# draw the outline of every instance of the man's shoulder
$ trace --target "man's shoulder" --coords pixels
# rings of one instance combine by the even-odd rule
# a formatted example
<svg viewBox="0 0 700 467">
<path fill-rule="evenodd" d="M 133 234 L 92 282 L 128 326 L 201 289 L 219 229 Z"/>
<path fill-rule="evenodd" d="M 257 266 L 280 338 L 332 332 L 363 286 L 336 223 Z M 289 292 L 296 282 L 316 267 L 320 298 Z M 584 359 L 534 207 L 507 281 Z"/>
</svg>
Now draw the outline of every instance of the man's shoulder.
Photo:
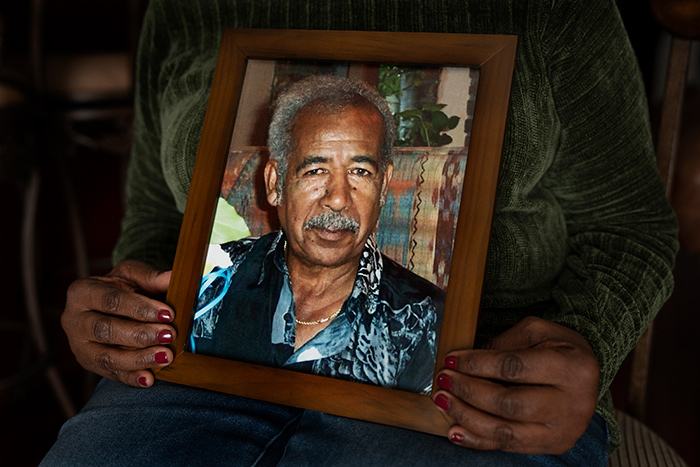
<svg viewBox="0 0 700 467">
<path fill-rule="evenodd" d="M 248 237 L 221 244 L 220 246 L 223 251 L 233 260 L 245 255 L 253 250 L 267 252 L 277 237 L 276 231 L 260 237 Z"/>
<path fill-rule="evenodd" d="M 235 257 L 244 254 L 252 248 L 259 239 L 259 237 L 249 237 L 241 239 L 224 243 L 220 245 L 221 249 L 225 252 L 231 257 Z"/>
<path fill-rule="evenodd" d="M 391 289 L 400 295 L 417 299 L 429 297 L 440 303 L 444 302 L 445 292 L 440 288 L 430 281 L 416 274 L 393 260 L 382 253 L 383 268 L 382 275 L 382 282 L 384 286 Z"/>
</svg>

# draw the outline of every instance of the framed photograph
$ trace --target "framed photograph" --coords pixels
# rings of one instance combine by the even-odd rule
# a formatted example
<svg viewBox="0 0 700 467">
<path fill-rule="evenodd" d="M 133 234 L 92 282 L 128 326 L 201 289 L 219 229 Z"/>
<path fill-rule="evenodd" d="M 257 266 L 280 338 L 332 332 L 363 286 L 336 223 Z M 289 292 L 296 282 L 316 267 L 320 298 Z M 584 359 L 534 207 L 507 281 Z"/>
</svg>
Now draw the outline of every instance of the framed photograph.
<svg viewBox="0 0 700 467">
<path fill-rule="evenodd" d="M 308 75 L 324 73 L 357 78 L 376 88 L 390 105 L 398 128 L 394 144 L 394 176 L 375 232 L 377 246 L 386 256 L 444 290 L 444 307 L 440 326 L 435 331 L 437 346 L 435 361 L 426 362 L 436 375 L 448 351 L 472 347 L 475 336 L 517 44 L 516 36 L 418 33 L 236 29 L 226 30 L 222 38 L 175 259 L 167 300 L 176 312 L 177 338 L 172 346 L 176 358 L 171 365 L 154 371 L 158 379 L 445 436 L 453 422 L 432 402 L 429 392 L 411 391 L 287 369 L 229 357 L 225 358 L 199 353 L 194 344 L 204 307 L 202 293 L 221 269 L 221 254 L 231 242 L 247 236 L 260 236 L 279 229 L 275 208 L 267 204 L 262 176 L 268 155 L 265 147 L 270 103 L 284 86 Z"/>
</svg>

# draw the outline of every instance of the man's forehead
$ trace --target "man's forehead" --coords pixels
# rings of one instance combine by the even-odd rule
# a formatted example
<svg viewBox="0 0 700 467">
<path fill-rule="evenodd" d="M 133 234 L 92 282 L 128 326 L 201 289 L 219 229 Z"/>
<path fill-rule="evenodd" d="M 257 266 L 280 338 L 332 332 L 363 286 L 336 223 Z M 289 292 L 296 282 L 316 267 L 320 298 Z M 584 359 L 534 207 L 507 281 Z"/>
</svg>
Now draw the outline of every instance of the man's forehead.
<svg viewBox="0 0 700 467">
<path fill-rule="evenodd" d="M 373 146 L 371 150 L 364 150 L 368 155 L 372 155 L 379 159 L 383 138 L 383 128 L 381 121 L 377 121 L 378 114 L 375 108 L 349 108 L 324 114 L 316 112 L 300 112 L 295 119 L 293 130 L 291 134 L 293 147 L 291 152 L 297 152 L 301 150 L 305 154 L 310 149 L 308 145 L 319 145 L 339 143 L 365 145 L 370 141 Z"/>
<path fill-rule="evenodd" d="M 330 120 L 345 120 L 359 115 L 366 119 L 368 124 L 373 121 L 372 126 L 379 123 L 377 128 L 380 133 L 384 131 L 381 122 L 381 114 L 377 108 L 367 101 L 360 101 L 362 102 L 340 107 L 330 105 L 316 104 L 305 107 L 300 110 L 294 118 L 293 129 L 295 130 L 308 125 L 328 122 Z"/>
</svg>

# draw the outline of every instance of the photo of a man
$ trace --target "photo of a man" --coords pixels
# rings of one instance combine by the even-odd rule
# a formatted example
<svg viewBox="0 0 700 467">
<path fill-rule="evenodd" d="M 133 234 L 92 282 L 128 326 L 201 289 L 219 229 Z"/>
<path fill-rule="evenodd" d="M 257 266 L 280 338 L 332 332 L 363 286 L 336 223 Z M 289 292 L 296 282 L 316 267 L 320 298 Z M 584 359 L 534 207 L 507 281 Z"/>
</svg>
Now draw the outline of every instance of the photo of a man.
<svg viewBox="0 0 700 467">
<path fill-rule="evenodd" d="M 313 76 L 288 87 L 276 100 L 268 137 L 270 156 L 264 174 L 267 201 L 277 209 L 281 230 L 256 238 L 249 238 L 221 245 L 226 262 L 204 276 L 188 348 L 192 352 L 421 393 L 430 392 L 445 292 L 381 254 L 372 238 L 392 175 L 391 147 L 394 137 L 394 119 L 386 102 L 374 90 L 359 81 L 329 76 Z"/>
</svg>

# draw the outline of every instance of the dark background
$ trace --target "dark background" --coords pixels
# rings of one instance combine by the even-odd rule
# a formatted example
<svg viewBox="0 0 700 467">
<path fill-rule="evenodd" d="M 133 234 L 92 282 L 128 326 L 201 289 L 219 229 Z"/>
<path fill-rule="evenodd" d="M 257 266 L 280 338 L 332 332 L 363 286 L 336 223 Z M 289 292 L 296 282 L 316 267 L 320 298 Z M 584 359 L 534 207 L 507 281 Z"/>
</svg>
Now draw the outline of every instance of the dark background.
<svg viewBox="0 0 700 467">
<path fill-rule="evenodd" d="M 656 321 L 651 366 L 647 423 L 679 452 L 691 467 L 700 467 L 700 450 L 696 441 L 700 438 L 700 364 L 698 295 L 700 288 L 700 253 L 684 244 L 676 266 L 676 291 Z M 44 324 L 51 341 L 51 362 L 57 365 L 76 405 L 82 406 L 96 380 L 88 376 L 76 363 L 60 326 L 60 316 L 65 300 L 65 289 L 76 277 L 75 259 L 62 185 L 52 176 L 60 168 L 45 156 L 42 163 L 45 175 L 41 191 L 37 245 L 40 297 Z M 26 160 L 7 160 L 0 168 L 0 192 L 2 220 L 0 226 L 0 280 L 3 302 L 0 308 L 0 337 L 4 356 L 0 361 L 0 380 L 31 368 L 38 359 L 26 329 L 25 307 L 20 276 L 20 227 L 23 211 L 22 189 L 26 180 Z M 103 274 L 110 270 L 110 253 L 119 233 L 119 220 L 122 214 L 122 180 L 127 154 L 76 147 L 61 156 L 73 185 L 86 235 L 92 274 Z M 145 0 L 54 0 L 48 2 L 45 30 L 47 52 L 93 52 L 133 50 L 134 40 Z M 35 371 L 23 383 L 0 392 L 0 464 L 5 465 L 36 465 L 51 446 L 64 419 L 42 371 Z M 663 84 L 664 50 L 668 43 L 643 2 L 635 0 L 620 0 L 619 4 L 645 77 L 652 115 L 656 114 Z M 30 2 L 26 0 L 0 0 L 0 14 L 4 27 L 0 75 L 23 69 L 22 61 L 28 49 L 28 10 Z M 627 368 L 623 368 L 613 387 L 616 404 L 624 405 Z M 699 117 L 688 111 L 685 120 L 685 135 L 697 134 L 700 127 Z M 681 153 L 700 157 L 700 147 L 690 147 L 686 138 L 681 140 Z M 691 87 L 685 109 L 698 108 L 696 88 Z M 0 137 L 5 138 L 10 130 L 3 127 Z M 63 147 L 60 141 L 51 146 L 60 151 Z M 128 142 L 128 134 L 120 130 L 119 135 Z"/>
</svg>

